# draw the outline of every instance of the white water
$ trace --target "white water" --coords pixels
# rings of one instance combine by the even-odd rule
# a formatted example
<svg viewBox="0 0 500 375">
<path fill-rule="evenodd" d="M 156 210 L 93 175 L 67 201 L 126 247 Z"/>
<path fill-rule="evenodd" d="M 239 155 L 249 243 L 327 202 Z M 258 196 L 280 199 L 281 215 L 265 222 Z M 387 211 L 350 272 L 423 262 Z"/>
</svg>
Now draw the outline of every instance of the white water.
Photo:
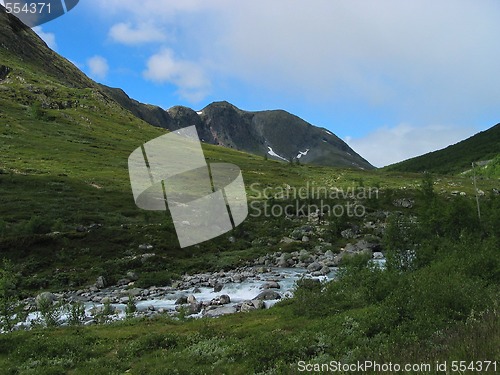
<svg viewBox="0 0 500 375">
<path fill-rule="evenodd" d="M 178 298 L 184 296 L 195 295 L 197 302 L 208 302 L 222 295 L 228 295 L 231 300 L 230 304 L 224 306 L 233 306 L 244 301 L 252 300 L 260 293 L 264 290 L 263 285 L 271 281 L 275 281 L 279 283 L 281 289 L 269 289 L 278 292 L 283 298 L 288 298 L 292 296 L 297 281 L 302 277 L 321 280 L 320 281 L 331 280 L 335 277 L 337 270 L 335 267 L 327 276 L 318 276 L 314 277 L 303 268 L 273 268 L 268 272 L 262 273 L 246 279 L 241 282 L 231 282 L 224 284 L 222 290 L 215 293 L 212 287 L 198 287 L 197 293 L 194 293 L 195 286 L 188 289 L 184 289 L 168 292 L 160 298 L 147 299 L 135 302 L 138 312 L 150 310 L 152 306 L 155 311 L 163 309 L 169 312 L 174 312 L 176 305 L 175 303 Z M 111 320 L 119 320 L 125 318 L 126 304 L 111 304 L 117 310 L 117 314 L 111 317 Z M 104 304 L 88 302 L 85 305 L 85 314 L 88 319 L 92 318 L 92 309 L 102 307 Z M 40 312 L 34 312 L 29 314 L 27 320 L 21 324 L 28 328 L 32 322 L 40 319 Z M 382 268 L 385 268 L 385 259 L 371 259 L 373 263 Z M 266 309 L 271 307 L 280 300 L 269 300 L 264 302 Z M 60 317 L 60 322 L 64 322 L 68 320 L 68 313 L 63 313 Z M 201 317 L 202 313 L 190 316 L 194 317 Z"/>
</svg>

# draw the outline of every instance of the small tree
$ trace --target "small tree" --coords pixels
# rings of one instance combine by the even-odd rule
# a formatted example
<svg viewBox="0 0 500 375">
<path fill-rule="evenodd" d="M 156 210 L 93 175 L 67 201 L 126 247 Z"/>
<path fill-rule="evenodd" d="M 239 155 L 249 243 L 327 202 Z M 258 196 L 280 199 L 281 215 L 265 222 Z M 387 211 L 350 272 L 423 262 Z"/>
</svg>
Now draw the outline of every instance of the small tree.
<svg viewBox="0 0 500 375">
<path fill-rule="evenodd" d="M 128 299 L 125 311 L 127 316 L 128 317 L 132 316 L 133 313 L 136 312 L 137 309 L 134 298 L 130 293 L 128 296 Z"/>
<path fill-rule="evenodd" d="M 67 306 L 68 318 L 68 323 L 73 326 L 82 325 L 85 319 L 85 307 L 83 303 L 81 302 L 74 302 Z"/>
<path fill-rule="evenodd" d="M 58 302 L 59 303 L 55 303 L 49 298 L 40 298 L 38 301 L 38 308 L 44 324 L 47 327 L 58 327 L 61 323 L 61 315 L 62 303 Z"/>
</svg>

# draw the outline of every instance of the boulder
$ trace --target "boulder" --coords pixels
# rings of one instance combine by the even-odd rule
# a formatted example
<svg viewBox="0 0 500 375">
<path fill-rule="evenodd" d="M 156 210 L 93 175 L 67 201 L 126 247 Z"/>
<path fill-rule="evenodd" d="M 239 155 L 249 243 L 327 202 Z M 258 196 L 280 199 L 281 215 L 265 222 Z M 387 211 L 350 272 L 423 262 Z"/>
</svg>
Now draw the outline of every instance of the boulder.
<svg viewBox="0 0 500 375">
<path fill-rule="evenodd" d="M 327 250 L 324 255 L 325 257 L 329 259 L 333 259 L 335 255 L 334 254 L 331 250 Z"/>
<path fill-rule="evenodd" d="M 320 271 L 319 271 L 321 275 L 326 275 L 331 272 L 331 269 L 327 266 L 326 265 L 322 267 Z"/>
<path fill-rule="evenodd" d="M 96 281 L 95 286 L 100 289 L 102 289 L 106 287 L 107 286 L 107 282 L 104 276 L 99 276 Z"/>
<path fill-rule="evenodd" d="M 262 300 L 260 301 L 269 300 L 274 300 L 281 299 L 281 295 L 278 293 L 272 290 L 265 290 L 257 295 L 253 300 Z"/>
<path fill-rule="evenodd" d="M 256 309 L 261 309 L 265 308 L 265 305 L 263 301 L 261 300 L 255 299 L 251 301 L 251 302 Z"/>
<path fill-rule="evenodd" d="M 318 271 L 322 269 L 322 265 L 316 262 L 312 262 L 307 268 L 307 269 L 309 272 L 313 272 Z"/>
<path fill-rule="evenodd" d="M 198 314 L 201 311 L 202 307 L 202 303 L 192 303 L 188 304 L 184 304 L 176 306 L 175 309 L 178 312 L 184 311 L 185 314 L 188 315 Z"/>
<path fill-rule="evenodd" d="M 207 310 L 204 315 L 208 317 L 218 317 L 224 315 L 232 314 L 236 313 L 236 307 L 232 306 L 225 306 L 217 308 L 208 310 Z"/>
<path fill-rule="evenodd" d="M 214 292 L 216 293 L 220 292 L 223 288 L 223 284 L 219 283 L 216 283 L 214 286 Z"/>
<path fill-rule="evenodd" d="M 280 286 L 278 282 L 274 281 L 272 281 L 265 283 L 262 287 L 262 289 L 280 289 Z"/>
<path fill-rule="evenodd" d="M 246 301 L 245 303 L 244 301 L 240 308 L 240 311 L 243 312 L 248 312 L 254 310 L 256 310 L 256 308 L 251 301 Z"/>
<path fill-rule="evenodd" d="M 187 304 L 187 296 L 182 296 L 180 297 L 176 300 L 175 305 Z"/>
</svg>

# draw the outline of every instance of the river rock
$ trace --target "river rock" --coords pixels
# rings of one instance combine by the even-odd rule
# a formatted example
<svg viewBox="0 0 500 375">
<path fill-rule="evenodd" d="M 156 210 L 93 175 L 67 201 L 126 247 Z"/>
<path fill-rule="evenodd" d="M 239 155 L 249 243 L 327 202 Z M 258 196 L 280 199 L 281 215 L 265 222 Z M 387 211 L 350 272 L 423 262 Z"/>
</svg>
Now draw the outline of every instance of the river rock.
<svg viewBox="0 0 500 375">
<path fill-rule="evenodd" d="M 128 289 L 121 291 L 122 296 L 123 295 L 129 295 L 133 297 L 139 296 L 139 295 L 143 294 L 143 289 L 137 288 L 130 288 L 132 289 Z"/>
<path fill-rule="evenodd" d="M 334 254 L 331 250 L 327 250 L 324 255 L 326 258 L 333 259 L 335 255 Z"/>
<path fill-rule="evenodd" d="M 256 310 L 256 308 L 253 304 L 253 303 L 249 301 L 244 301 L 240 308 L 241 313 L 242 312 L 248 312 L 254 310 Z"/>
<path fill-rule="evenodd" d="M 107 282 L 104 276 L 99 276 L 96 281 L 95 286 L 100 289 L 102 289 L 106 287 L 107 286 Z"/>
<path fill-rule="evenodd" d="M 318 271 L 322 269 L 322 265 L 316 262 L 312 262 L 307 268 L 307 269 L 309 272 L 313 272 Z"/>
<path fill-rule="evenodd" d="M 175 309 L 178 312 L 184 311 L 185 314 L 188 315 L 198 314 L 201 310 L 203 305 L 201 304 L 203 303 L 191 303 L 189 304 L 185 304 L 176 306 Z"/>
<path fill-rule="evenodd" d="M 109 297 L 104 297 L 98 301 L 102 304 L 107 304 L 112 303 L 111 298 Z"/>
<path fill-rule="evenodd" d="M 227 295 L 221 295 L 211 300 L 210 305 L 225 305 L 230 303 L 231 301 L 230 297 Z"/>
<path fill-rule="evenodd" d="M 280 289 L 280 286 L 278 282 L 274 281 L 272 281 L 265 283 L 262 287 L 262 289 Z"/>
<path fill-rule="evenodd" d="M 256 309 L 264 309 L 265 307 L 264 301 L 255 299 L 251 301 L 251 302 Z"/>
<path fill-rule="evenodd" d="M 197 302 L 196 298 L 195 296 L 191 294 L 191 296 L 190 294 L 187 298 L 187 303 L 192 304 Z"/>
<path fill-rule="evenodd" d="M 278 293 L 272 290 L 265 290 L 257 295 L 253 300 L 272 300 L 281 299 L 281 295 Z"/>
<path fill-rule="evenodd" d="M 373 259 L 384 259 L 384 256 L 382 252 L 374 252 L 373 255 Z"/>
<path fill-rule="evenodd" d="M 204 315 L 208 317 L 218 317 L 224 315 L 233 314 L 237 312 L 236 307 L 232 306 L 224 306 L 215 309 L 211 309 L 206 311 Z"/>
<path fill-rule="evenodd" d="M 180 297 L 176 300 L 175 305 L 187 304 L 187 296 L 182 296 Z"/>
<path fill-rule="evenodd" d="M 214 292 L 216 293 L 220 292 L 223 288 L 223 284 L 219 283 L 216 283 L 214 286 Z"/>
</svg>

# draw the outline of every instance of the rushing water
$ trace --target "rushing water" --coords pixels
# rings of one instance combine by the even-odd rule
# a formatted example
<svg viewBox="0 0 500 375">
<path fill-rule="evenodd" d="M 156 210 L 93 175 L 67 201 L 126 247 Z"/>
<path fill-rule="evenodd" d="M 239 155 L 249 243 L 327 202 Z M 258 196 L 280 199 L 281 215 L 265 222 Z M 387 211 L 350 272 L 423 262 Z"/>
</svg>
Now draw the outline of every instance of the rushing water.
<svg viewBox="0 0 500 375">
<path fill-rule="evenodd" d="M 161 310 L 172 313 L 175 312 L 176 302 L 180 297 L 194 295 L 198 302 L 208 302 L 222 295 L 229 295 L 231 302 L 225 306 L 234 306 L 240 303 L 254 299 L 260 293 L 264 290 L 263 285 L 272 281 L 278 282 L 280 289 L 269 289 L 279 293 L 284 299 L 292 296 L 297 281 L 302 277 L 326 281 L 332 280 L 335 276 L 337 272 L 337 268 L 333 268 L 331 272 L 324 276 L 312 276 L 305 268 L 271 268 L 266 272 L 258 274 L 253 277 L 249 277 L 240 282 L 229 282 L 224 284 L 221 291 L 215 292 L 213 287 L 209 287 L 193 286 L 187 289 L 180 289 L 168 291 L 160 297 L 150 298 L 144 297 L 135 303 L 138 313 L 144 313 L 150 311 L 157 311 Z M 125 318 L 126 304 L 119 303 L 110 305 L 118 312 L 109 318 L 111 320 L 119 320 Z M 104 305 L 102 303 L 85 302 L 85 317 L 90 321 L 95 310 L 100 308 Z M 34 312 L 29 314 L 28 318 L 23 325 L 28 328 L 34 320 L 40 319 L 40 312 Z M 272 307 L 279 300 L 268 300 L 263 302 L 266 308 Z M 371 261 L 378 266 L 383 268 L 385 264 L 385 259 L 380 259 Z M 60 322 L 65 323 L 68 319 L 68 313 L 62 313 L 60 317 Z M 193 317 L 199 317 L 203 316 L 203 311 L 199 313 L 191 315 Z"/>
</svg>

